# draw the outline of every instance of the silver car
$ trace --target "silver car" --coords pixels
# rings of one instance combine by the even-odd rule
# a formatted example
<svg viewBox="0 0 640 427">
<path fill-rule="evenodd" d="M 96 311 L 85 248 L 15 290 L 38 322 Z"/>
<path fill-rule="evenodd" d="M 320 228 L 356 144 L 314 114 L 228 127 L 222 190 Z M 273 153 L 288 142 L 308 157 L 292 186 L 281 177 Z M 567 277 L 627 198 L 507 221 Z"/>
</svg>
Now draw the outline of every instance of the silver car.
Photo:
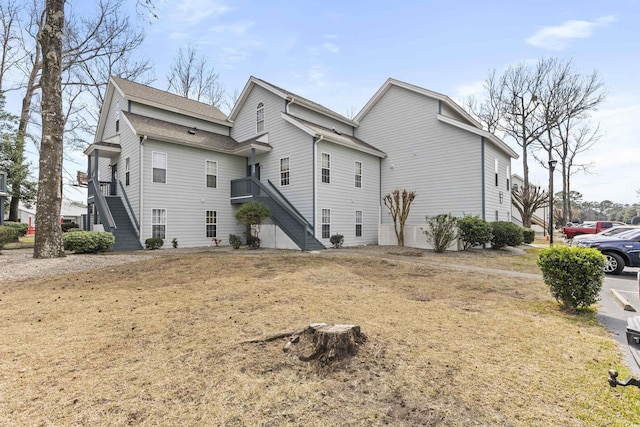
<svg viewBox="0 0 640 427">
<path fill-rule="evenodd" d="M 602 237 L 612 236 L 616 236 L 622 233 L 639 228 L 640 226 L 634 225 L 621 225 L 619 226 L 615 226 L 606 229 L 596 234 L 588 234 L 578 235 L 572 238 L 569 242 L 569 247 L 580 246 L 585 246 L 582 244 L 592 241 L 597 240 Z"/>
</svg>

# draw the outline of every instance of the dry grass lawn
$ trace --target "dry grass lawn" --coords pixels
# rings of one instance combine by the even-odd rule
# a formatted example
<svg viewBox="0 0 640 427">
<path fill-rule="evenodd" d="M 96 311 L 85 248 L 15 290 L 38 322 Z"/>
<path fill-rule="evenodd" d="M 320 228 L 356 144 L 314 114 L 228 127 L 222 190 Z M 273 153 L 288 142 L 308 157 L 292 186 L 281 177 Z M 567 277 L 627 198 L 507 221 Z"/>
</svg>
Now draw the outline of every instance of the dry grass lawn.
<svg viewBox="0 0 640 427">
<path fill-rule="evenodd" d="M 640 390 L 632 387 L 611 389 L 606 382 L 608 368 L 618 369 L 626 377 L 617 346 L 589 312 L 575 317 L 560 313 L 541 280 L 456 271 L 374 256 L 353 256 L 344 250 L 320 254 L 240 252 L 176 255 L 87 272 L 5 283 L 0 286 L 0 423 L 7 425 L 162 425 L 268 426 L 291 425 L 311 426 L 382 425 L 626 426 L 640 423 Z M 305 327 L 311 322 L 358 323 L 369 338 L 356 357 L 344 366 L 322 368 L 291 359 L 282 351 L 283 340 L 259 344 L 242 344 L 246 340 Z"/>
</svg>

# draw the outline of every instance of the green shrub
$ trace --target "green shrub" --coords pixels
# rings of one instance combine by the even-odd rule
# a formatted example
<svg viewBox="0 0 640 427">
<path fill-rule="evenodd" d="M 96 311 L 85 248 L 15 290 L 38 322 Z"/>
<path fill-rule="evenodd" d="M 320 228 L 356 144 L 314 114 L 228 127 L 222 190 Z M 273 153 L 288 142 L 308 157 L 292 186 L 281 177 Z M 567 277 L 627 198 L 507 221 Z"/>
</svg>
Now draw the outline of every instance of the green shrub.
<svg viewBox="0 0 640 427">
<path fill-rule="evenodd" d="M 426 217 L 427 221 L 427 228 L 423 231 L 426 237 L 427 242 L 432 246 L 434 251 L 440 253 L 445 251 L 457 237 L 457 218 L 449 214 L 440 214 L 433 217 Z"/>
<path fill-rule="evenodd" d="M 149 250 L 154 250 L 158 249 L 162 247 L 164 243 L 163 239 L 159 238 L 149 238 L 145 240 L 145 248 Z"/>
<path fill-rule="evenodd" d="M 523 236 L 522 227 L 510 222 L 503 221 L 491 222 L 491 228 L 492 235 L 491 243 L 493 249 L 499 249 L 508 246 L 517 246 L 523 244 Z"/>
<path fill-rule="evenodd" d="M 523 227 L 522 230 L 523 238 L 523 242 L 526 244 L 534 243 L 533 242 L 535 239 L 535 231 L 532 229 Z"/>
<path fill-rule="evenodd" d="M 466 216 L 458 220 L 459 237 L 462 242 L 463 251 L 472 247 L 484 245 L 490 242 L 492 238 L 491 225 L 485 220 L 476 216 Z"/>
<path fill-rule="evenodd" d="M 267 205 L 259 201 L 253 201 L 241 205 L 234 214 L 234 216 L 239 223 L 242 223 L 251 228 L 252 232 L 252 236 L 247 236 L 247 244 L 254 248 L 259 248 L 261 240 L 258 237 L 263 221 L 271 216 L 271 211 Z"/>
<path fill-rule="evenodd" d="M 537 263 L 543 273 L 543 280 L 549 287 L 553 296 L 562 306 L 564 310 L 572 312 L 581 307 L 588 307 L 598 301 L 604 278 L 604 270 L 606 258 L 601 252 L 594 248 L 587 248 L 556 246 L 541 251 L 538 256 Z"/>
<path fill-rule="evenodd" d="M 15 234 L 10 241 L 11 242 L 18 242 L 20 237 L 25 236 L 28 230 L 28 224 L 22 223 L 21 222 L 5 221 L 4 226 L 8 227 L 14 230 Z"/>
<path fill-rule="evenodd" d="M 80 228 L 71 228 L 66 232 L 70 233 L 79 232 L 83 232 L 86 231 Z"/>
<path fill-rule="evenodd" d="M 340 234 L 335 234 L 330 237 L 330 242 L 333 246 L 333 247 L 337 249 L 341 248 L 344 242 L 344 236 Z"/>
<path fill-rule="evenodd" d="M 242 244 L 242 240 L 240 236 L 232 234 L 230 234 L 229 237 L 229 242 L 233 249 L 239 249 Z"/>
<path fill-rule="evenodd" d="M 8 243 L 13 242 L 17 235 L 17 233 L 15 229 L 11 227 L 5 226 L 0 226 L 0 251 L 3 249 L 5 244 Z"/>
<path fill-rule="evenodd" d="M 73 222 L 64 222 L 66 223 L 62 223 L 61 226 L 63 232 L 67 232 L 73 229 L 79 229 L 79 227 L 77 223 Z"/>
<path fill-rule="evenodd" d="M 245 233 L 247 245 L 248 246 L 254 249 L 256 249 L 260 248 L 261 240 L 258 236 L 253 236 L 255 235 Z"/>
<path fill-rule="evenodd" d="M 110 251 L 115 242 L 115 238 L 112 233 L 106 232 L 88 231 L 86 232 L 80 232 L 64 233 L 62 237 L 64 249 L 78 254 L 87 253 L 100 253 Z"/>
</svg>

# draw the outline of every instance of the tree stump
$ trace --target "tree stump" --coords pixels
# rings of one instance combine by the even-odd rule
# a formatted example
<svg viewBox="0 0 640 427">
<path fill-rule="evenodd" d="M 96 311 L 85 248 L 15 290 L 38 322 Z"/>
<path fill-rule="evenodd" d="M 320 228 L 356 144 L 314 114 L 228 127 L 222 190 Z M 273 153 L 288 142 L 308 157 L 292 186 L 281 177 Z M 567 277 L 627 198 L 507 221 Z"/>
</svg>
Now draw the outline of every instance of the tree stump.
<svg viewBox="0 0 640 427">
<path fill-rule="evenodd" d="M 366 335 L 361 332 L 359 325 L 318 323 L 310 325 L 306 328 L 291 335 L 283 350 L 299 360 L 305 362 L 316 361 L 322 364 L 328 364 L 332 362 L 347 359 L 357 354 L 359 346 L 363 344 L 366 340 Z"/>
</svg>

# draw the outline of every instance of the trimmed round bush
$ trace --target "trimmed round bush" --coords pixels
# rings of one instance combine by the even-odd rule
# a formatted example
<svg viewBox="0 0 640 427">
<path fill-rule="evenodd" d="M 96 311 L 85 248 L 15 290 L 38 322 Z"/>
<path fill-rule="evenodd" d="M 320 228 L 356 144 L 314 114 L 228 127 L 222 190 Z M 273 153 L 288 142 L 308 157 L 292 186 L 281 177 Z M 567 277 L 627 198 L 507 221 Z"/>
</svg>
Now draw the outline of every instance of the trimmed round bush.
<svg viewBox="0 0 640 427">
<path fill-rule="evenodd" d="M 492 222 L 491 225 L 492 236 L 491 243 L 493 249 L 499 249 L 508 246 L 517 246 L 523 244 L 523 236 L 522 227 L 510 222 L 502 221 Z"/>
<path fill-rule="evenodd" d="M 78 254 L 89 253 L 100 253 L 110 251 L 115 241 L 115 237 L 110 232 L 85 231 L 87 232 L 80 232 L 64 233 L 62 237 L 64 249 Z"/>
<path fill-rule="evenodd" d="M 459 237 L 462 242 L 463 251 L 476 246 L 480 246 L 491 242 L 492 236 L 491 225 L 485 220 L 476 216 L 466 216 L 458 220 Z"/>
<path fill-rule="evenodd" d="M 522 229 L 523 239 L 524 244 L 529 244 L 533 242 L 535 239 L 535 232 L 533 229 L 524 227 Z"/>
<path fill-rule="evenodd" d="M 229 242 L 231 246 L 235 249 L 239 249 L 242 244 L 242 240 L 240 236 L 232 234 L 230 234 L 229 237 Z"/>
<path fill-rule="evenodd" d="M 159 238 L 149 238 L 145 240 L 145 245 L 146 249 L 150 250 L 154 250 L 158 249 L 162 247 L 164 243 L 163 239 Z"/>
<path fill-rule="evenodd" d="M 25 236 L 28 230 L 28 224 L 22 223 L 21 222 L 5 221 L 4 226 L 8 227 L 14 230 L 15 234 L 10 241 L 11 242 L 18 242 L 20 237 Z"/>
<path fill-rule="evenodd" d="M 598 301 L 604 278 L 604 269 L 606 262 L 606 258 L 601 252 L 594 248 L 555 246 L 541 251 L 538 256 L 537 263 L 543 273 L 543 280 L 549 287 L 553 296 L 561 305 L 565 311 L 572 312 L 579 308 L 586 308 Z"/>
<path fill-rule="evenodd" d="M 8 243 L 12 242 L 17 240 L 17 233 L 15 229 L 11 227 L 5 226 L 0 226 L 0 251 L 3 249 L 5 244 Z"/>
</svg>

